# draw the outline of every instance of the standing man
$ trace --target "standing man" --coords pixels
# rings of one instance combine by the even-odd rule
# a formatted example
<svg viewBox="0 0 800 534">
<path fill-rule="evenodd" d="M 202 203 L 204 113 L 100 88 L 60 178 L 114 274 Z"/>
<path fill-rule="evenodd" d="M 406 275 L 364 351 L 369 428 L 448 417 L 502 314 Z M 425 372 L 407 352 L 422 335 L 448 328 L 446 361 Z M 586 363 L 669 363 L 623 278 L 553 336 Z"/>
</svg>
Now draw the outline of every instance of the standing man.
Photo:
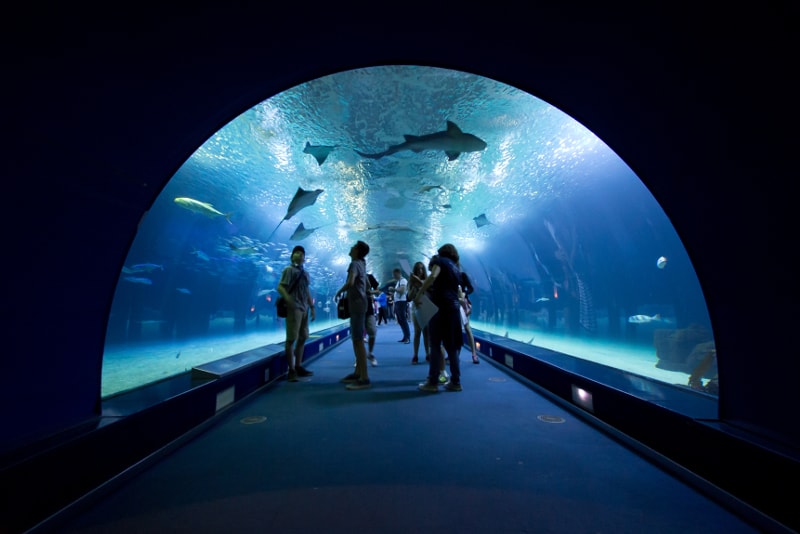
<svg viewBox="0 0 800 534">
<path fill-rule="evenodd" d="M 402 271 L 398 268 L 393 269 L 393 275 L 396 281 L 397 281 L 394 290 L 395 312 L 397 320 L 402 330 L 403 337 L 399 342 L 407 344 L 410 343 L 410 329 L 407 316 L 408 312 L 407 294 L 408 284 L 407 280 L 402 275 Z"/>
<path fill-rule="evenodd" d="M 350 249 L 351 264 L 348 268 L 347 280 L 344 284 L 336 293 L 336 299 L 347 298 L 350 312 L 350 336 L 352 341 L 356 363 L 355 372 L 344 377 L 341 381 L 347 384 L 345 389 L 352 390 L 366 389 L 371 387 L 367 366 L 367 350 L 364 344 L 364 336 L 368 311 L 367 278 L 365 259 L 370 249 L 367 243 L 359 240 Z M 342 296 L 346 293 L 346 297 Z"/>
<path fill-rule="evenodd" d="M 291 265 L 286 267 L 283 271 L 277 289 L 280 295 L 286 300 L 287 306 L 285 354 L 288 364 L 288 381 L 297 382 L 299 377 L 313 376 L 313 372 L 307 370 L 301 365 L 304 354 L 304 345 L 309 336 L 308 319 L 308 309 L 311 309 L 311 321 L 315 320 L 315 307 L 309 291 L 310 279 L 303 267 L 305 260 L 305 249 L 299 245 L 292 250 L 291 259 Z"/>
</svg>

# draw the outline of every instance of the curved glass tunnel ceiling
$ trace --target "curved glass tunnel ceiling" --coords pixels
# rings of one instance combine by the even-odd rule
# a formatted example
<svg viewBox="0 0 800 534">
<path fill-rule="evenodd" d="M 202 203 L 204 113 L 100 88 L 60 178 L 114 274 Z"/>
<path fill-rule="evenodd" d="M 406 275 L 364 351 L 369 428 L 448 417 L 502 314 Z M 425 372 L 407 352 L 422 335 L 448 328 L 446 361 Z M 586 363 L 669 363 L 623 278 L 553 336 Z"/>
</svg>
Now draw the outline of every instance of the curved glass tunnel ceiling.
<svg viewBox="0 0 800 534">
<path fill-rule="evenodd" d="M 305 246 L 313 293 L 321 309 L 315 329 L 339 323 L 330 299 L 345 279 L 349 248 L 359 238 L 371 246 L 366 267 L 384 284 L 390 282 L 393 267 L 408 272 L 416 260 L 426 262 L 442 243 L 455 243 L 474 285 L 472 328 L 618 367 L 648 377 L 714 392 L 715 362 L 708 360 L 714 342 L 702 290 L 681 241 L 660 206 L 632 170 L 594 134 L 552 105 L 505 84 L 464 72 L 416 66 L 387 66 L 341 72 L 297 86 L 251 107 L 210 137 L 175 173 L 142 221 L 120 276 L 109 319 L 104 356 L 103 396 L 114 394 L 231 354 L 284 339 L 283 323 L 274 316 L 275 287 L 294 244 Z"/>
</svg>

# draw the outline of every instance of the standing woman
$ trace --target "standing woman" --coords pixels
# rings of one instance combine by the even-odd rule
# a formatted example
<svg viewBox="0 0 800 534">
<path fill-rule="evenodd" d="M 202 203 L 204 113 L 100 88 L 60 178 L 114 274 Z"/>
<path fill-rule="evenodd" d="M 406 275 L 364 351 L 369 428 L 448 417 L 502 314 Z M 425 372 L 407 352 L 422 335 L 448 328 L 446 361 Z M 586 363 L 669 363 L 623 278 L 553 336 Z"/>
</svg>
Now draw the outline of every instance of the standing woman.
<svg viewBox="0 0 800 534">
<path fill-rule="evenodd" d="M 443 362 L 441 350 L 443 344 L 449 358 L 451 378 L 444 386 L 448 391 L 461 391 L 459 353 L 463 340 L 458 292 L 461 276 L 458 266 L 459 255 L 455 245 L 446 244 L 438 249 L 438 256 L 431 260 L 431 272 L 424 282 L 415 300 L 415 305 L 421 306 L 421 295 L 430 288 L 431 301 L 438 307 L 438 311 L 429 321 L 430 359 L 428 379 L 419 385 L 421 391 L 438 392 L 438 379 Z"/>
<path fill-rule="evenodd" d="M 364 342 L 364 335 L 368 310 L 367 283 L 367 278 L 365 258 L 370 249 L 367 243 L 359 240 L 350 250 L 351 263 L 348 269 L 347 281 L 336 293 L 337 300 L 346 292 L 350 314 L 350 333 L 356 360 L 356 367 L 355 372 L 345 377 L 341 380 L 349 390 L 368 389 L 371 385 L 368 375 L 367 362 L 367 352 Z"/>
<path fill-rule="evenodd" d="M 412 364 L 419 364 L 418 354 L 419 354 L 420 339 L 422 336 L 426 361 L 430 361 L 429 326 L 421 327 L 418 321 L 415 313 L 412 313 L 414 331 L 413 338 L 413 351 Z M 414 264 L 411 275 L 409 279 L 409 292 L 408 299 L 413 302 L 420 293 L 421 288 L 427 275 L 427 270 L 424 263 L 419 261 Z M 412 310 L 416 308 L 416 304 L 414 304 Z"/>
</svg>

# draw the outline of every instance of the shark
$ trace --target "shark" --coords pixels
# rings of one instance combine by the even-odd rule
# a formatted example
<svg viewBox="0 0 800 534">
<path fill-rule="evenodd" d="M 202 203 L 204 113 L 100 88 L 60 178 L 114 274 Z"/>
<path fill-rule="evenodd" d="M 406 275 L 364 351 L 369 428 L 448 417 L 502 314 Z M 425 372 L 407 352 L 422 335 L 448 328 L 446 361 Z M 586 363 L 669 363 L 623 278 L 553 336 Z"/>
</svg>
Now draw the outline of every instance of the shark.
<svg viewBox="0 0 800 534">
<path fill-rule="evenodd" d="M 319 167 L 323 164 L 329 155 L 334 149 L 338 148 L 335 144 L 334 146 L 318 145 L 312 145 L 307 140 L 303 153 L 310 154 L 317 160 Z"/>
<path fill-rule="evenodd" d="M 324 189 L 308 190 L 298 187 L 298 188 L 288 207 L 285 215 L 278 224 L 267 239 L 269 241 L 282 223 L 282 222 L 291 218 L 304 208 L 313 205 L 317 199 L 324 191 Z"/>
<path fill-rule="evenodd" d="M 177 205 L 193 212 L 201 214 L 210 218 L 223 217 L 232 225 L 231 217 L 232 213 L 223 213 L 214 208 L 212 204 L 187 197 L 177 197 L 173 200 Z"/>
<path fill-rule="evenodd" d="M 404 134 L 405 142 L 391 146 L 381 153 L 366 153 L 356 150 L 356 153 L 363 157 L 377 159 L 403 151 L 409 150 L 418 153 L 425 150 L 439 150 L 444 151 L 450 161 L 457 159 L 462 152 L 476 152 L 484 150 L 487 146 L 486 142 L 472 134 L 464 133 L 453 121 L 447 121 L 447 130 L 419 136 Z"/>
</svg>

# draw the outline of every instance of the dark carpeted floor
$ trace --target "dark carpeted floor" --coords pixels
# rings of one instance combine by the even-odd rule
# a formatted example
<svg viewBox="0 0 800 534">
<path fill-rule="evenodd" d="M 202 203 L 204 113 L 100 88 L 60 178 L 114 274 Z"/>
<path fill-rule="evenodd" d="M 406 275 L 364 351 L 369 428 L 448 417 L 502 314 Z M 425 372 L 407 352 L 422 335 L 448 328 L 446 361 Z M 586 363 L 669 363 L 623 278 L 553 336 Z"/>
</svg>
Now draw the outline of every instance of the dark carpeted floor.
<svg viewBox="0 0 800 534">
<path fill-rule="evenodd" d="M 281 382 L 259 392 L 220 415 L 213 427 L 97 500 L 59 527 L 58 532 L 384 532 L 687 533 L 732 533 L 757 531 L 722 507 L 589 424 L 487 361 L 473 366 L 468 350 L 461 353 L 464 392 L 423 393 L 416 389 L 427 373 L 427 365 L 411 366 L 412 346 L 398 343 L 400 328 L 392 324 L 380 326 L 375 352 L 380 365 L 370 368 L 372 389 L 349 392 L 338 380 L 352 371 L 354 358 L 349 339 L 308 366 L 316 374 L 302 383 Z"/>
</svg>

